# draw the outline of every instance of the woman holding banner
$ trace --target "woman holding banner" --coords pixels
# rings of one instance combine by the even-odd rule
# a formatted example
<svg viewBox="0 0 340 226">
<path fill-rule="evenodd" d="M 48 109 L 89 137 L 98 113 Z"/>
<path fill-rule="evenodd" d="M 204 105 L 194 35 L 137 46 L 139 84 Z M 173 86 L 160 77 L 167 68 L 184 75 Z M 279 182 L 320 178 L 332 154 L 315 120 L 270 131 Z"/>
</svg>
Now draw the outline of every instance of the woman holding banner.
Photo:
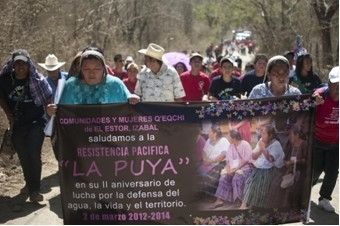
<svg viewBox="0 0 340 226">
<path fill-rule="evenodd" d="M 66 82 L 59 104 L 99 104 L 116 103 L 129 101 L 129 103 L 134 104 L 138 103 L 140 98 L 136 94 L 131 94 L 122 81 L 112 76 L 108 76 L 105 60 L 101 50 L 95 47 L 88 47 L 82 52 L 80 62 L 80 69 L 79 76 L 70 77 Z M 56 104 L 51 104 L 47 106 L 47 114 L 50 116 L 55 114 L 57 109 Z"/>
<path fill-rule="evenodd" d="M 88 47 L 83 50 L 80 59 L 80 68 L 79 75 L 69 77 L 65 82 L 63 87 L 58 87 L 62 93 L 57 95 L 57 96 L 61 95 L 58 104 L 103 104 L 125 102 L 129 101 L 130 104 L 135 104 L 139 102 L 140 98 L 136 94 L 131 94 L 121 79 L 114 76 L 110 76 L 108 73 L 104 57 L 100 48 L 92 47 Z M 53 150 L 58 150 L 57 149 L 57 142 L 55 142 L 53 130 L 53 118 L 57 110 L 57 103 L 47 104 L 46 112 L 49 117 L 51 117 L 49 127 L 45 129 L 45 133 L 51 136 Z M 57 159 L 59 159 L 59 154 L 55 151 L 54 151 Z"/>
<path fill-rule="evenodd" d="M 259 84 L 254 87 L 249 95 L 248 99 L 255 99 L 262 98 L 271 97 L 292 96 L 301 95 L 301 91 L 297 88 L 289 84 L 289 79 L 290 65 L 288 60 L 284 56 L 278 55 L 270 58 L 267 65 L 264 83 Z M 273 125 L 277 131 L 281 143 L 284 147 L 287 140 L 287 125 L 288 119 L 284 117 L 276 118 L 280 120 L 273 121 L 270 116 L 263 115 L 258 117 L 257 124 L 259 129 L 258 131 L 258 137 L 262 136 L 260 130 L 263 125 Z"/>
</svg>

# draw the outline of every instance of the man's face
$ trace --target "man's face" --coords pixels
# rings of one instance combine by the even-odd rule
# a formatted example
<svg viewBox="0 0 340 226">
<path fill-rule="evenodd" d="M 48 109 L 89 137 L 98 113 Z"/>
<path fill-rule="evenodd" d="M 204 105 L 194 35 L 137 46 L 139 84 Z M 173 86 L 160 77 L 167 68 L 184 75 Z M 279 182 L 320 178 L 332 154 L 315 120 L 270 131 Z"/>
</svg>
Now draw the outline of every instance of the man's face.
<svg viewBox="0 0 340 226">
<path fill-rule="evenodd" d="M 58 70 L 51 71 L 47 71 L 48 76 L 50 77 L 52 81 L 57 81 L 59 78 L 59 70 L 57 69 Z"/>
</svg>

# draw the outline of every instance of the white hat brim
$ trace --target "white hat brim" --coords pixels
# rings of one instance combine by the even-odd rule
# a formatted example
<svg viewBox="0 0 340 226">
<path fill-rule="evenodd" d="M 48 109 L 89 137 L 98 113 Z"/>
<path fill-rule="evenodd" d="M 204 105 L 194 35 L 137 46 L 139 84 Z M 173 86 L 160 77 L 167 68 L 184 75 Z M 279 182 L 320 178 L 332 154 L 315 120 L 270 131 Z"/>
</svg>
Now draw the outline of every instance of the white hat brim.
<svg viewBox="0 0 340 226">
<path fill-rule="evenodd" d="M 140 53 L 150 57 L 154 58 L 158 60 L 163 61 L 162 57 L 154 55 L 148 53 L 148 49 L 142 49 L 137 52 Z"/>
<path fill-rule="evenodd" d="M 45 69 L 45 70 L 50 71 L 54 71 L 58 69 L 66 63 L 67 62 L 60 62 L 56 65 L 53 65 L 49 66 L 51 65 L 47 65 L 44 63 L 38 63 L 38 65 L 39 65 Z"/>
</svg>

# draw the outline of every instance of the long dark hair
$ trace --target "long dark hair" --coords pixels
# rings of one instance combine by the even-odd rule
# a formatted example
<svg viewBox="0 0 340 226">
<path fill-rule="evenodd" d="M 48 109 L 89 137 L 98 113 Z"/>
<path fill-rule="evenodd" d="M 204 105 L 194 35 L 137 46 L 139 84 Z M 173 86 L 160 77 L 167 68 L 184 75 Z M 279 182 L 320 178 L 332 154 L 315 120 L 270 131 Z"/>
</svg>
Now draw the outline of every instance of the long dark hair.
<svg viewBox="0 0 340 226">
<path fill-rule="evenodd" d="M 312 61 L 312 56 L 308 53 L 304 53 L 302 54 L 297 57 L 296 64 L 295 73 L 298 77 L 299 79 L 302 75 L 302 72 L 304 59 L 311 59 Z M 308 76 L 313 76 L 314 72 L 313 70 L 313 66 L 311 66 L 311 70 L 309 71 L 308 72 Z"/>
</svg>

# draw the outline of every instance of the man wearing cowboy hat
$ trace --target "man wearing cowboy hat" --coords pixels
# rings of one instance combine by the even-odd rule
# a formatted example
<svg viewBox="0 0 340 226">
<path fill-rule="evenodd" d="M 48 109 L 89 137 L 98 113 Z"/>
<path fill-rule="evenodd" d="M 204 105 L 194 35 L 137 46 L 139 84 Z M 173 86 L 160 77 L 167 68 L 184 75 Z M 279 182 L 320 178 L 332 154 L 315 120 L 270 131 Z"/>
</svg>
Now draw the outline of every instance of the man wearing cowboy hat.
<svg viewBox="0 0 340 226">
<path fill-rule="evenodd" d="M 137 83 L 135 89 L 135 94 L 141 96 L 141 101 L 156 101 L 165 102 L 182 101 L 182 98 L 185 97 L 185 92 L 181 83 L 180 78 L 177 72 L 174 68 L 163 63 L 162 57 L 164 53 L 164 48 L 154 43 L 150 43 L 147 49 L 142 49 L 137 52 L 144 54 L 144 60 L 146 68 L 141 71 L 137 78 Z"/>
<path fill-rule="evenodd" d="M 66 79 L 67 77 L 67 73 L 65 72 L 61 72 L 59 68 L 65 64 L 65 62 L 59 62 L 57 57 L 53 54 L 50 54 L 46 57 L 45 62 L 46 63 L 38 63 L 38 65 L 39 65 L 47 71 L 47 75 L 45 78 L 45 79 L 48 83 L 50 86 L 52 90 L 52 101 L 53 103 L 54 99 L 59 79 Z"/>
</svg>

